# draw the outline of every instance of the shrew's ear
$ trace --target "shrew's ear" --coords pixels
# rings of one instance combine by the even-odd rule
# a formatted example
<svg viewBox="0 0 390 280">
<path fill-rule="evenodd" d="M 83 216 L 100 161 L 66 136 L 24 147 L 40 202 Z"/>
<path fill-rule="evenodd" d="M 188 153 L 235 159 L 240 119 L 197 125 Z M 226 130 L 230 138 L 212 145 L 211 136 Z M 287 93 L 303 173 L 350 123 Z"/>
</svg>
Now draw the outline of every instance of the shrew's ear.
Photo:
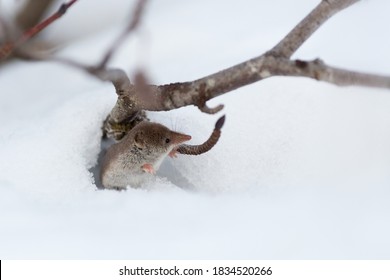
<svg viewBox="0 0 390 280">
<path fill-rule="evenodd" d="M 143 131 L 140 131 L 135 134 L 134 141 L 136 146 L 141 149 L 145 147 L 145 136 Z"/>
</svg>

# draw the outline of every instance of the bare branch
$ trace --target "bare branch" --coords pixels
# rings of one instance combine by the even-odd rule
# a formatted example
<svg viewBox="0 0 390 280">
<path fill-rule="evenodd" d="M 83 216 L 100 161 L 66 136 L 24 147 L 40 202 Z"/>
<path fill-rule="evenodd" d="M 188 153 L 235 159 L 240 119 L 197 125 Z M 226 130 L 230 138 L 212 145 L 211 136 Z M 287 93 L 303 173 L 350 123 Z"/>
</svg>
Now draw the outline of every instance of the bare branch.
<svg viewBox="0 0 390 280">
<path fill-rule="evenodd" d="M 262 56 L 261 57 L 244 62 L 227 69 L 192 82 L 176 83 L 155 87 L 156 92 L 155 95 L 162 102 L 150 104 L 141 104 L 145 109 L 154 111 L 169 110 L 189 105 L 197 105 L 200 98 L 206 101 L 225 93 L 246 85 L 253 83 L 270 76 L 270 73 L 263 67 L 265 58 L 266 57 Z"/>
<path fill-rule="evenodd" d="M 291 60 L 290 56 L 329 18 L 336 13 L 358 1 L 359 0 L 324 0 L 279 43 L 270 51 L 262 55 L 229 68 L 194 81 L 161 85 L 148 85 L 145 75 L 141 72 L 136 75 L 133 85 L 125 72 L 119 69 L 107 69 L 105 66 L 114 52 L 125 36 L 137 27 L 145 4 L 145 0 L 140 0 L 134 13 L 133 20 L 129 26 L 110 49 L 100 64 L 96 67 L 85 66 L 78 63 L 62 59 L 54 59 L 61 62 L 84 70 L 102 80 L 112 82 L 118 95 L 117 102 L 104 124 L 104 134 L 119 139 L 130 129 L 134 126 L 134 121 L 142 119 L 144 110 L 157 111 L 167 111 L 189 105 L 193 105 L 208 113 L 214 113 L 222 109 L 222 105 L 212 108 L 207 108 L 206 101 L 236 89 L 273 76 L 285 76 L 306 77 L 342 86 L 355 85 L 390 89 L 390 77 L 349 71 L 329 66 L 319 60 L 309 61 Z"/>
<path fill-rule="evenodd" d="M 138 0 L 138 2 L 133 11 L 130 23 L 127 27 L 122 33 L 114 42 L 103 57 L 102 61 L 100 63 L 97 68 L 104 68 L 106 65 L 118 48 L 124 41 L 128 36 L 131 33 L 137 28 L 146 6 L 147 0 Z"/>
<path fill-rule="evenodd" d="M 215 107 L 208 107 L 205 103 L 202 107 L 198 106 L 199 110 L 204 113 L 209 114 L 215 114 L 223 110 L 224 106 L 225 105 L 221 104 Z"/>
<path fill-rule="evenodd" d="M 31 28 L 25 32 L 14 42 L 6 43 L 0 46 L 0 60 L 4 60 L 13 53 L 16 49 L 20 47 L 34 36 L 40 32 L 56 20 L 66 13 L 67 9 L 74 4 L 78 0 L 72 0 L 68 2 L 61 5 L 58 11 L 48 18 L 42 22 Z"/>
<path fill-rule="evenodd" d="M 217 107 L 215 110 L 206 108 L 206 101 L 225 93 L 268 77 L 278 75 L 282 75 L 281 64 L 273 65 L 277 58 L 289 57 L 329 18 L 337 12 L 349 6 L 359 0 L 324 0 L 279 43 L 270 52 L 227 69 L 192 82 L 176 83 L 159 86 L 150 86 L 150 92 L 152 92 L 153 98 L 143 98 L 137 91 L 131 90 L 126 91 L 129 95 L 126 97 L 120 96 L 117 103 L 111 112 L 112 122 L 122 122 L 139 110 L 166 111 L 190 105 L 194 105 L 198 107 L 203 111 L 212 113 L 222 108 L 222 106 Z"/>
<path fill-rule="evenodd" d="M 342 10 L 359 1 L 360 0 L 322 0 L 319 5 L 315 8 L 284 38 L 270 51 L 271 54 L 288 58 L 292 56 L 303 43 L 328 19 L 338 12 Z"/>
<path fill-rule="evenodd" d="M 200 93 L 205 91 L 206 101 L 225 93 L 249 84 L 274 76 L 287 76 L 306 77 L 330 83 L 341 86 L 354 85 L 370 87 L 386 88 L 390 88 L 390 77 L 362 73 L 340 69 L 329 66 L 318 60 L 308 62 L 299 60 L 290 60 L 286 58 L 268 55 L 256 58 L 211 75 L 192 82 L 177 83 L 159 86 L 150 86 L 153 90 L 155 95 L 154 102 L 140 102 L 132 108 L 136 110 L 166 111 L 190 105 L 197 105 Z"/>
<path fill-rule="evenodd" d="M 209 114 L 215 114 L 221 111 L 224 107 L 225 106 L 221 104 L 213 108 L 208 107 L 206 103 L 207 99 L 206 85 L 204 83 L 199 89 L 198 99 L 196 103 L 194 103 L 199 109 L 201 112 Z"/>
<path fill-rule="evenodd" d="M 318 59 L 309 62 L 298 60 L 293 61 L 289 60 L 279 60 L 279 70 L 283 76 L 297 76 L 306 77 L 334 84 L 340 86 L 355 86 L 372 87 L 390 89 L 390 76 L 386 76 L 369 74 L 342 69 L 329 66 L 320 60 Z"/>
</svg>

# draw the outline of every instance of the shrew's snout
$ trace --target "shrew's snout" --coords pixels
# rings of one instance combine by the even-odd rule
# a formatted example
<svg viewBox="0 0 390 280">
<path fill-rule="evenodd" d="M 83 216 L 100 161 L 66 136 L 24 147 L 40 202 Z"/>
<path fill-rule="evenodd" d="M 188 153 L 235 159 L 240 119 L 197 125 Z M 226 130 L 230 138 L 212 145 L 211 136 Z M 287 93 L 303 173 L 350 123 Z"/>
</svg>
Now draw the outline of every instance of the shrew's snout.
<svg viewBox="0 0 390 280">
<path fill-rule="evenodd" d="M 175 132 L 172 136 L 172 142 L 174 145 L 178 145 L 187 141 L 191 140 L 192 137 L 191 136 L 179 133 L 177 133 Z"/>
</svg>

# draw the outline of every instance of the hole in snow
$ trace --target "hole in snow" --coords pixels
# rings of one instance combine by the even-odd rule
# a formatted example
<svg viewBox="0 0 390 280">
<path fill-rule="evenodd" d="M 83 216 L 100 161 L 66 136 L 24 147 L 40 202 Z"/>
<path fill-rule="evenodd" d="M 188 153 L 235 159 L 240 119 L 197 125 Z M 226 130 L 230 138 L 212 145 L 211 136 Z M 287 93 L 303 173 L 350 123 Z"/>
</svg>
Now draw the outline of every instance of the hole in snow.
<svg viewBox="0 0 390 280">
<path fill-rule="evenodd" d="M 195 186 L 184 176 L 178 170 L 172 163 L 169 159 L 165 159 L 157 172 L 156 176 L 162 178 L 166 178 L 169 182 L 178 187 L 185 190 L 196 190 Z M 110 139 L 103 139 L 101 143 L 101 150 L 99 154 L 97 164 L 89 170 L 93 175 L 96 187 L 99 189 L 105 189 L 100 179 L 100 171 L 103 159 L 106 152 L 109 147 L 115 143 L 115 141 Z"/>
</svg>

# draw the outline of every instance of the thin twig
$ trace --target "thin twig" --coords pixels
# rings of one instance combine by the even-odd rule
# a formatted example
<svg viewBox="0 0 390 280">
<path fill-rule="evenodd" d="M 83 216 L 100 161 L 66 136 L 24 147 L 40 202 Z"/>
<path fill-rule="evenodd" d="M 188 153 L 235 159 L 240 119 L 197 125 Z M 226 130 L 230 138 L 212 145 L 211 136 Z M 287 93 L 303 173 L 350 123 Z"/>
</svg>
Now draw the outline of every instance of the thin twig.
<svg viewBox="0 0 390 280">
<path fill-rule="evenodd" d="M 326 21 L 335 14 L 346 8 L 359 1 L 360 0 L 322 0 L 306 17 L 283 38 L 275 47 L 270 50 L 270 53 L 279 56 L 290 58 L 307 39 Z"/>
<path fill-rule="evenodd" d="M 123 31 L 117 39 L 116 39 L 103 57 L 102 61 L 98 64 L 97 68 L 105 68 L 108 62 L 119 47 L 125 40 L 138 26 L 141 18 L 144 12 L 147 1 L 148 0 L 138 0 L 138 2 L 133 11 L 132 14 L 131 20 L 128 26 Z"/>
<path fill-rule="evenodd" d="M 61 5 L 57 12 L 56 12 L 48 18 L 42 22 L 31 28 L 23 33 L 15 42 L 11 42 L 4 44 L 0 47 L 0 61 L 5 59 L 12 54 L 15 50 L 21 46 L 33 37 L 51 24 L 56 20 L 65 14 L 68 8 L 72 6 L 77 0 L 72 0 L 68 2 Z"/>
</svg>

